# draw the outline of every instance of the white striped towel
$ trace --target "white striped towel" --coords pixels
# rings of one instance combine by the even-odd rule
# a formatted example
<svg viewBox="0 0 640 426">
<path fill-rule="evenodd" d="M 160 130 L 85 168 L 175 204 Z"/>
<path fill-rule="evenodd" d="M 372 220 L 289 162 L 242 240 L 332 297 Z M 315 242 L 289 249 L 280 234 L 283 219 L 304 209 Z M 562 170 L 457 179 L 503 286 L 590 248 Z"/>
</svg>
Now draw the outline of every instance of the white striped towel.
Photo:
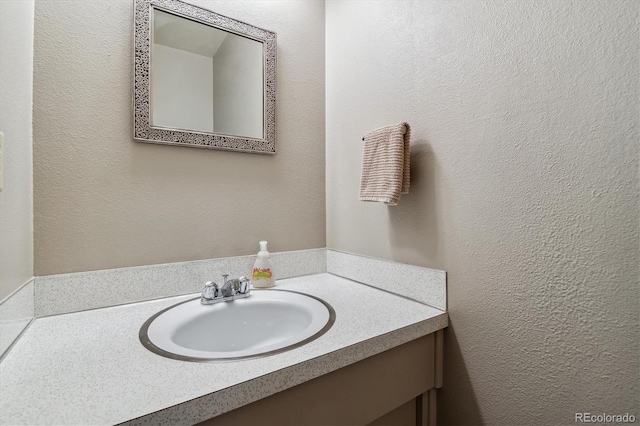
<svg viewBox="0 0 640 426">
<path fill-rule="evenodd" d="M 383 202 L 389 205 L 397 205 L 401 194 L 408 194 L 410 179 L 410 127 L 408 123 L 404 122 L 384 127 L 368 132 L 364 137 L 364 150 L 359 200 Z"/>
</svg>

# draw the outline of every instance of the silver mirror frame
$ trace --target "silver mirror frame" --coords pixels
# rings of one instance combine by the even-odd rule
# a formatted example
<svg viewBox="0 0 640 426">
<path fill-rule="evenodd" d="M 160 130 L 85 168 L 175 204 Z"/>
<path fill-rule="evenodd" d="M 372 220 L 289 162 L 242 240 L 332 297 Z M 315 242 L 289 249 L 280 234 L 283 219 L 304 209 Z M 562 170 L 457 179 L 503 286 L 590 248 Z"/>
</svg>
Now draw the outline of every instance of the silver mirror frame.
<svg viewBox="0 0 640 426">
<path fill-rule="evenodd" d="M 134 88 L 133 105 L 134 113 L 133 136 L 135 140 L 142 142 L 185 146 L 190 147 L 207 148 L 265 154 L 276 154 L 276 111 L 275 107 L 276 91 L 276 33 L 248 24 L 178 0 L 134 0 Z M 220 134 L 151 127 L 150 112 L 150 52 L 152 7 L 198 22 L 259 41 L 264 44 L 264 86 L 265 90 L 264 101 L 264 139 L 251 138 Z"/>
</svg>

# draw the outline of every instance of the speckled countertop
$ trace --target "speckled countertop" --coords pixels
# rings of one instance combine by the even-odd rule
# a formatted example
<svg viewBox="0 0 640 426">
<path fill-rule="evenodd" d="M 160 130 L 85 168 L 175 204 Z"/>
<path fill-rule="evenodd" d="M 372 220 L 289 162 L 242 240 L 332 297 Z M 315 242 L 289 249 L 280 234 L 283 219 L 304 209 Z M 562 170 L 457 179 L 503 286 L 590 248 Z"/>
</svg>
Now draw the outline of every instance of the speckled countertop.
<svg viewBox="0 0 640 426">
<path fill-rule="evenodd" d="M 448 324 L 447 314 L 440 310 L 370 287 L 326 273 L 277 281 L 278 288 L 300 291 L 322 298 L 336 310 L 336 323 L 325 335 L 301 347 L 268 357 L 232 362 L 194 363 L 163 358 L 145 349 L 138 340 L 139 329 L 148 318 L 160 310 L 194 296 L 183 296 L 36 319 L 0 365 L 0 423 L 7 424 L 193 424 L 247 404 L 443 328 Z"/>
</svg>

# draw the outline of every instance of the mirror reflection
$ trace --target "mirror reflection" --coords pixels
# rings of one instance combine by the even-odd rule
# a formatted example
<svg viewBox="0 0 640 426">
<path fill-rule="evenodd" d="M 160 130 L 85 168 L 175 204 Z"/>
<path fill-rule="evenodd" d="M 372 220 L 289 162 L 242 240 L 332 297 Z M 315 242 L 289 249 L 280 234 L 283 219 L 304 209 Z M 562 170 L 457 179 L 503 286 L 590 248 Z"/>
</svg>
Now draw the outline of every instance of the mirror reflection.
<svg viewBox="0 0 640 426">
<path fill-rule="evenodd" d="M 264 48 L 261 42 L 153 8 L 150 78 L 151 104 L 151 126 L 155 127 L 239 136 L 253 138 L 264 138 L 264 106 L 265 102 L 264 73 Z"/>
</svg>

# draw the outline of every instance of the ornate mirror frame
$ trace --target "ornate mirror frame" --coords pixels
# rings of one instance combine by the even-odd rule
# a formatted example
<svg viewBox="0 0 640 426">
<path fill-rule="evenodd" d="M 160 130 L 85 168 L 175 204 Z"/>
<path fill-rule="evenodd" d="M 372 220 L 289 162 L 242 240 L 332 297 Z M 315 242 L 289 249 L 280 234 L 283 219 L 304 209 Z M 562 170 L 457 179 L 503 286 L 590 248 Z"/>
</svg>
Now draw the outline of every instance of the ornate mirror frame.
<svg viewBox="0 0 640 426">
<path fill-rule="evenodd" d="M 189 147 L 207 148 L 266 154 L 275 154 L 276 136 L 276 112 L 275 108 L 276 86 L 276 33 L 256 27 L 251 25 L 178 0 L 134 0 L 134 94 L 133 98 L 134 120 L 133 136 L 135 140 L 149 143 L 179 145 Z M 152 11 L 154 7 L 163 11 L 252 39 L 264 43 L 264 139 L 163 128 L 151 126 L 150 92 L 151 34 Z"/>
</svg>

